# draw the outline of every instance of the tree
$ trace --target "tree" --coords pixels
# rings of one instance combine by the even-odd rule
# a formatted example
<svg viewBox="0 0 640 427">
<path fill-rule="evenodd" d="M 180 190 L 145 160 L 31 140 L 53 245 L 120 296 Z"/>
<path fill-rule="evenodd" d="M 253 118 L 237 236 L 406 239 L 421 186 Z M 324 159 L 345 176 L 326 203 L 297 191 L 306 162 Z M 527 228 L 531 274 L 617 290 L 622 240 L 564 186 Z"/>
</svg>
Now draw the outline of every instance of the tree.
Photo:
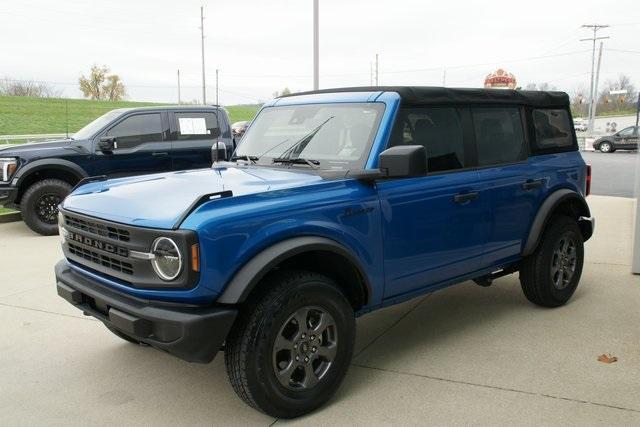
<svg viewBox="0 0 640 427">
<path fill-rule="evenodd" d="M 525 86 L 525 90 L 550 91 L 553 91 L 558 89 L 556 87 L 546 82 L 541 82 L 543 83 L 530 83 Z"/>
<path fill-rule="evenodd" d="M 59 97 L 62 95 L 62 90 L 55 89 L 54 87 L 43 82 L 39 82 L 28 80 L 23 80 L 13 79 L 6 77 L 0 81 L 0 95 L 5 96 L 24 96 L 44 98 Z"/>
<path fill-rule="evenodd" d="M 126 94 L 125 86 L 118 75 L 109 75 L 107 78 L 107 83 L 103 87 L 103 93 L 106 99 L 110 101 L 118 101 L 124 98 Z"/>
<path fill-rule="evenodd" d="M 287 87 L 286 87 L 280 92 L 276 91 L 273 93 L 273 97 L 276 98 L 280 96 L 288 95 L 292 93 L 292 91 Z"/>
<path fill-rule="evenodd" d="M 604 85 L 602 91 L 599 93 L 597 111 L 602 112 L 625 110 L 631 109 L 637 100 L 637 92 L 635 86 L 632 82 L 630 77 L 624 74 L 620 74 L 616 80 L 607 80 Z M 609 92 L 618 90 L 627 90 L 626 94 L 613 95 Z"/>
<path fill-rule="evenodd" d="M 109 68 L 105 65 L 101 66 L 93 65 L 90 71 L 89 78 L 82 75 L 79 79 L 80 90 L 82 91 L 84 96 L 93 99 L 100 100 L 104 99 L 112 101 L 118 101 L 124 98 L 126 91 L 125 87 L 119 76 L 115 74 L 109 74 Z"/>
</svg>

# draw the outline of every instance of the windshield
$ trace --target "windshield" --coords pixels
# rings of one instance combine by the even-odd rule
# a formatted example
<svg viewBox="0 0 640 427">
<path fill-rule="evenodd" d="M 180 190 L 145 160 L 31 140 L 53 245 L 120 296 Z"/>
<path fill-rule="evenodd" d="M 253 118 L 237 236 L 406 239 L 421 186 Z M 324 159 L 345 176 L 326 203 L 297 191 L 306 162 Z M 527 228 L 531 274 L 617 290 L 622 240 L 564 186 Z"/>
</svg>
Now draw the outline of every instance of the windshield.
<svg viewBox="0 0 640 427">
<path fill-rule="evenodd" d="M 363 168 L 378 127 L 384 107 L 382 103 L 345 104 L 326 104 L 298 105 L 266 108 L 256 117 L 244 137 L 236 152 L 236 156 L 259 157 L 258 163 L 271 164 L 273 160 L 285 157 L 302 158 L 312 160 L 321 169 L 359 169 Z M 295 155 L 291 156 L 292 149 L 295 145 Z"/>
<path fill-rule="evenodd" d="M 114 111 L 110 111 L 91 122 L 72 135 L 74 139 L 88 139 L 94 136 L 96 132 L 97 132 L 117 117 L 124 112 L 115 110 Z"/>
</svg>

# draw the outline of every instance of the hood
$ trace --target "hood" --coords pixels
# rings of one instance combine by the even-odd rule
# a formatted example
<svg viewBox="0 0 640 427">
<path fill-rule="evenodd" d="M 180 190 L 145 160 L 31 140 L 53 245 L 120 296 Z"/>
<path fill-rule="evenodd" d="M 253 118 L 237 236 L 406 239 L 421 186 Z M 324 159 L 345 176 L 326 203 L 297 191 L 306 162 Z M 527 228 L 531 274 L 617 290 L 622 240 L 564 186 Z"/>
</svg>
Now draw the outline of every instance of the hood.
<svg viewBox="0 0 640 427">
<path fill-rule="evenodd" d="M 300 170 L 232 165 L 206 169 L 157 174 L 88 183 L 78 188 L 63 201 L 63 208 L 103 219 L 137 226 L 168 229 L 172 228 L 192 205 L 204 195 L 226 191 L 231 191 L 233 197 L 307 185 L 324 181 L 321 177 L 313 173 Z"/>
<path fill-rule="evenodd" d="M 51 141 L 23 144 L 14 144 L 0 145 L 0 152 L 3 155 L 7 155 L 9 154 L 18 156 L 22 153 L 39 150 L 56 149 L 64 147 L 74 140 L 55 140 Z"/>
</svg>

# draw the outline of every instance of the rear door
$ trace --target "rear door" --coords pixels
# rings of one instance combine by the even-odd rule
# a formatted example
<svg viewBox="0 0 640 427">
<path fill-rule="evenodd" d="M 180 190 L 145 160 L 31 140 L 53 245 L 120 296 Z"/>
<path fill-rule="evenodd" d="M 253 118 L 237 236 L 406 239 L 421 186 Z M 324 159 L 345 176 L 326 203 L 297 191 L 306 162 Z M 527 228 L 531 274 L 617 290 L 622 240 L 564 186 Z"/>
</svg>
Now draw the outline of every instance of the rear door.
<svg viewBox="0 0 640 427">
<path fill-rule="evenodd" d="M 171 146 L 168 136 L 168 123 L 165 111 L 141 111 L 128 114 L 119 119 L 98 136 L 94 141 L 96 159 L 94 175 L 105 175 L 113 177 L 144 174 L 171 170 L 170 150 Z M 105 153 L 98 149 L 98 142 L 101 136 L 115 137 L 116 141 L 114 151 Z"/>
<path fill-rule="evenodd" d="M 170 111 L 171 120 L 171 149 L 173 170 L 193 169 L 211 167 L 212 159 L 211 151 L 213 146 L 220 134 L 219 118 L 215 112 L 211 111 L 183 110 Z"/>
<path fill-rule="evenodd" d="M 425 176 L 379 181 L 377 187 L 381 204 L 386 283 L 385 298 L 393 297 L 430 287 L 441 285 L 473 272 L 479 268 L 488 232 L 489 203 L 487 197 L 481 192 L 477 171 L 467 167 L 474 162 L 472 148 L 462 129 L 470 123 L 467 110 L 453 107 L 426 107 L 403 110 L 399 112 L 390 145 L 424 145 L 427 151 L 429 172 Z"/>
<path fill-rule="evenodd" d="M 518 258 L 521 251 L 522 242 L 527 233 L 545 184 L 543 177 L 536 175 L 528 162 L 528 149 L 524 124 L 524 109 L 518 106 L 478 106 L 471 109 L 477 152 L 479 180 L 482 190 L 488 194 L 491 206 L 489 236 L 481 266 L 488 268 Z"/>
</svg>

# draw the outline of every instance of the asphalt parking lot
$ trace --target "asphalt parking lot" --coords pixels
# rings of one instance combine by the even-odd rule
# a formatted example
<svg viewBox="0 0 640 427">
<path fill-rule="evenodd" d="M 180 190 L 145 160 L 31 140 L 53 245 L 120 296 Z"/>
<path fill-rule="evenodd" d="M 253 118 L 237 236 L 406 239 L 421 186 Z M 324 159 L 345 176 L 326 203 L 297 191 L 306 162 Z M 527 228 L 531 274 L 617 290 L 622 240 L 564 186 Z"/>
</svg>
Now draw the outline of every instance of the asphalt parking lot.
<svg viewBox="0 0 640 427">
<path fill-rule="evenodd" d="M 592 196 L 588 199 L 598 223 L 595 237 L 586 245 L 586 261 L 581 284 L 569 305 L 558 309 L 544 309 L 528 304 L 520 289 L 516 274 L 502 278 L 486 289 L 467 282 L 363 317 L 358 322 L 357 353 L 348 376 L 335 398 L 324 408 L 291 424 L 354 425 L 403 424 L 640 425 L 640 277 L 630 275 L 631 240 L 635 199 Z M 210 365 L 188 364 L 155 350 L 126 343 L 109 333 L 98 321 L 87 318 L 56 295 L 52 267 L 61 256 L 57 237 L 42 237 L 32 234 L 23 223 L 0 224 L 0 320 L 3 339 L 0 343 L 0 415 L 3 425 L 116 425 L 254 425 L 287 424 L 249 409 L 235 396 L 227 380 L 221 355 Z M 618 357 L 617 363 L 603 364 L 595 359 L 604 352 Z"/>
<path fill-rule="evenodd" d="M 617 151 L 613 153 L 590 152 L 584 151 L 582 153 L 584 160 L 592 165 L 592 194 L 597 195 L 604 195 L 622 197 L 635 197 L 635 179 L 637 163 L 637 151 Z"/>
</svg>

